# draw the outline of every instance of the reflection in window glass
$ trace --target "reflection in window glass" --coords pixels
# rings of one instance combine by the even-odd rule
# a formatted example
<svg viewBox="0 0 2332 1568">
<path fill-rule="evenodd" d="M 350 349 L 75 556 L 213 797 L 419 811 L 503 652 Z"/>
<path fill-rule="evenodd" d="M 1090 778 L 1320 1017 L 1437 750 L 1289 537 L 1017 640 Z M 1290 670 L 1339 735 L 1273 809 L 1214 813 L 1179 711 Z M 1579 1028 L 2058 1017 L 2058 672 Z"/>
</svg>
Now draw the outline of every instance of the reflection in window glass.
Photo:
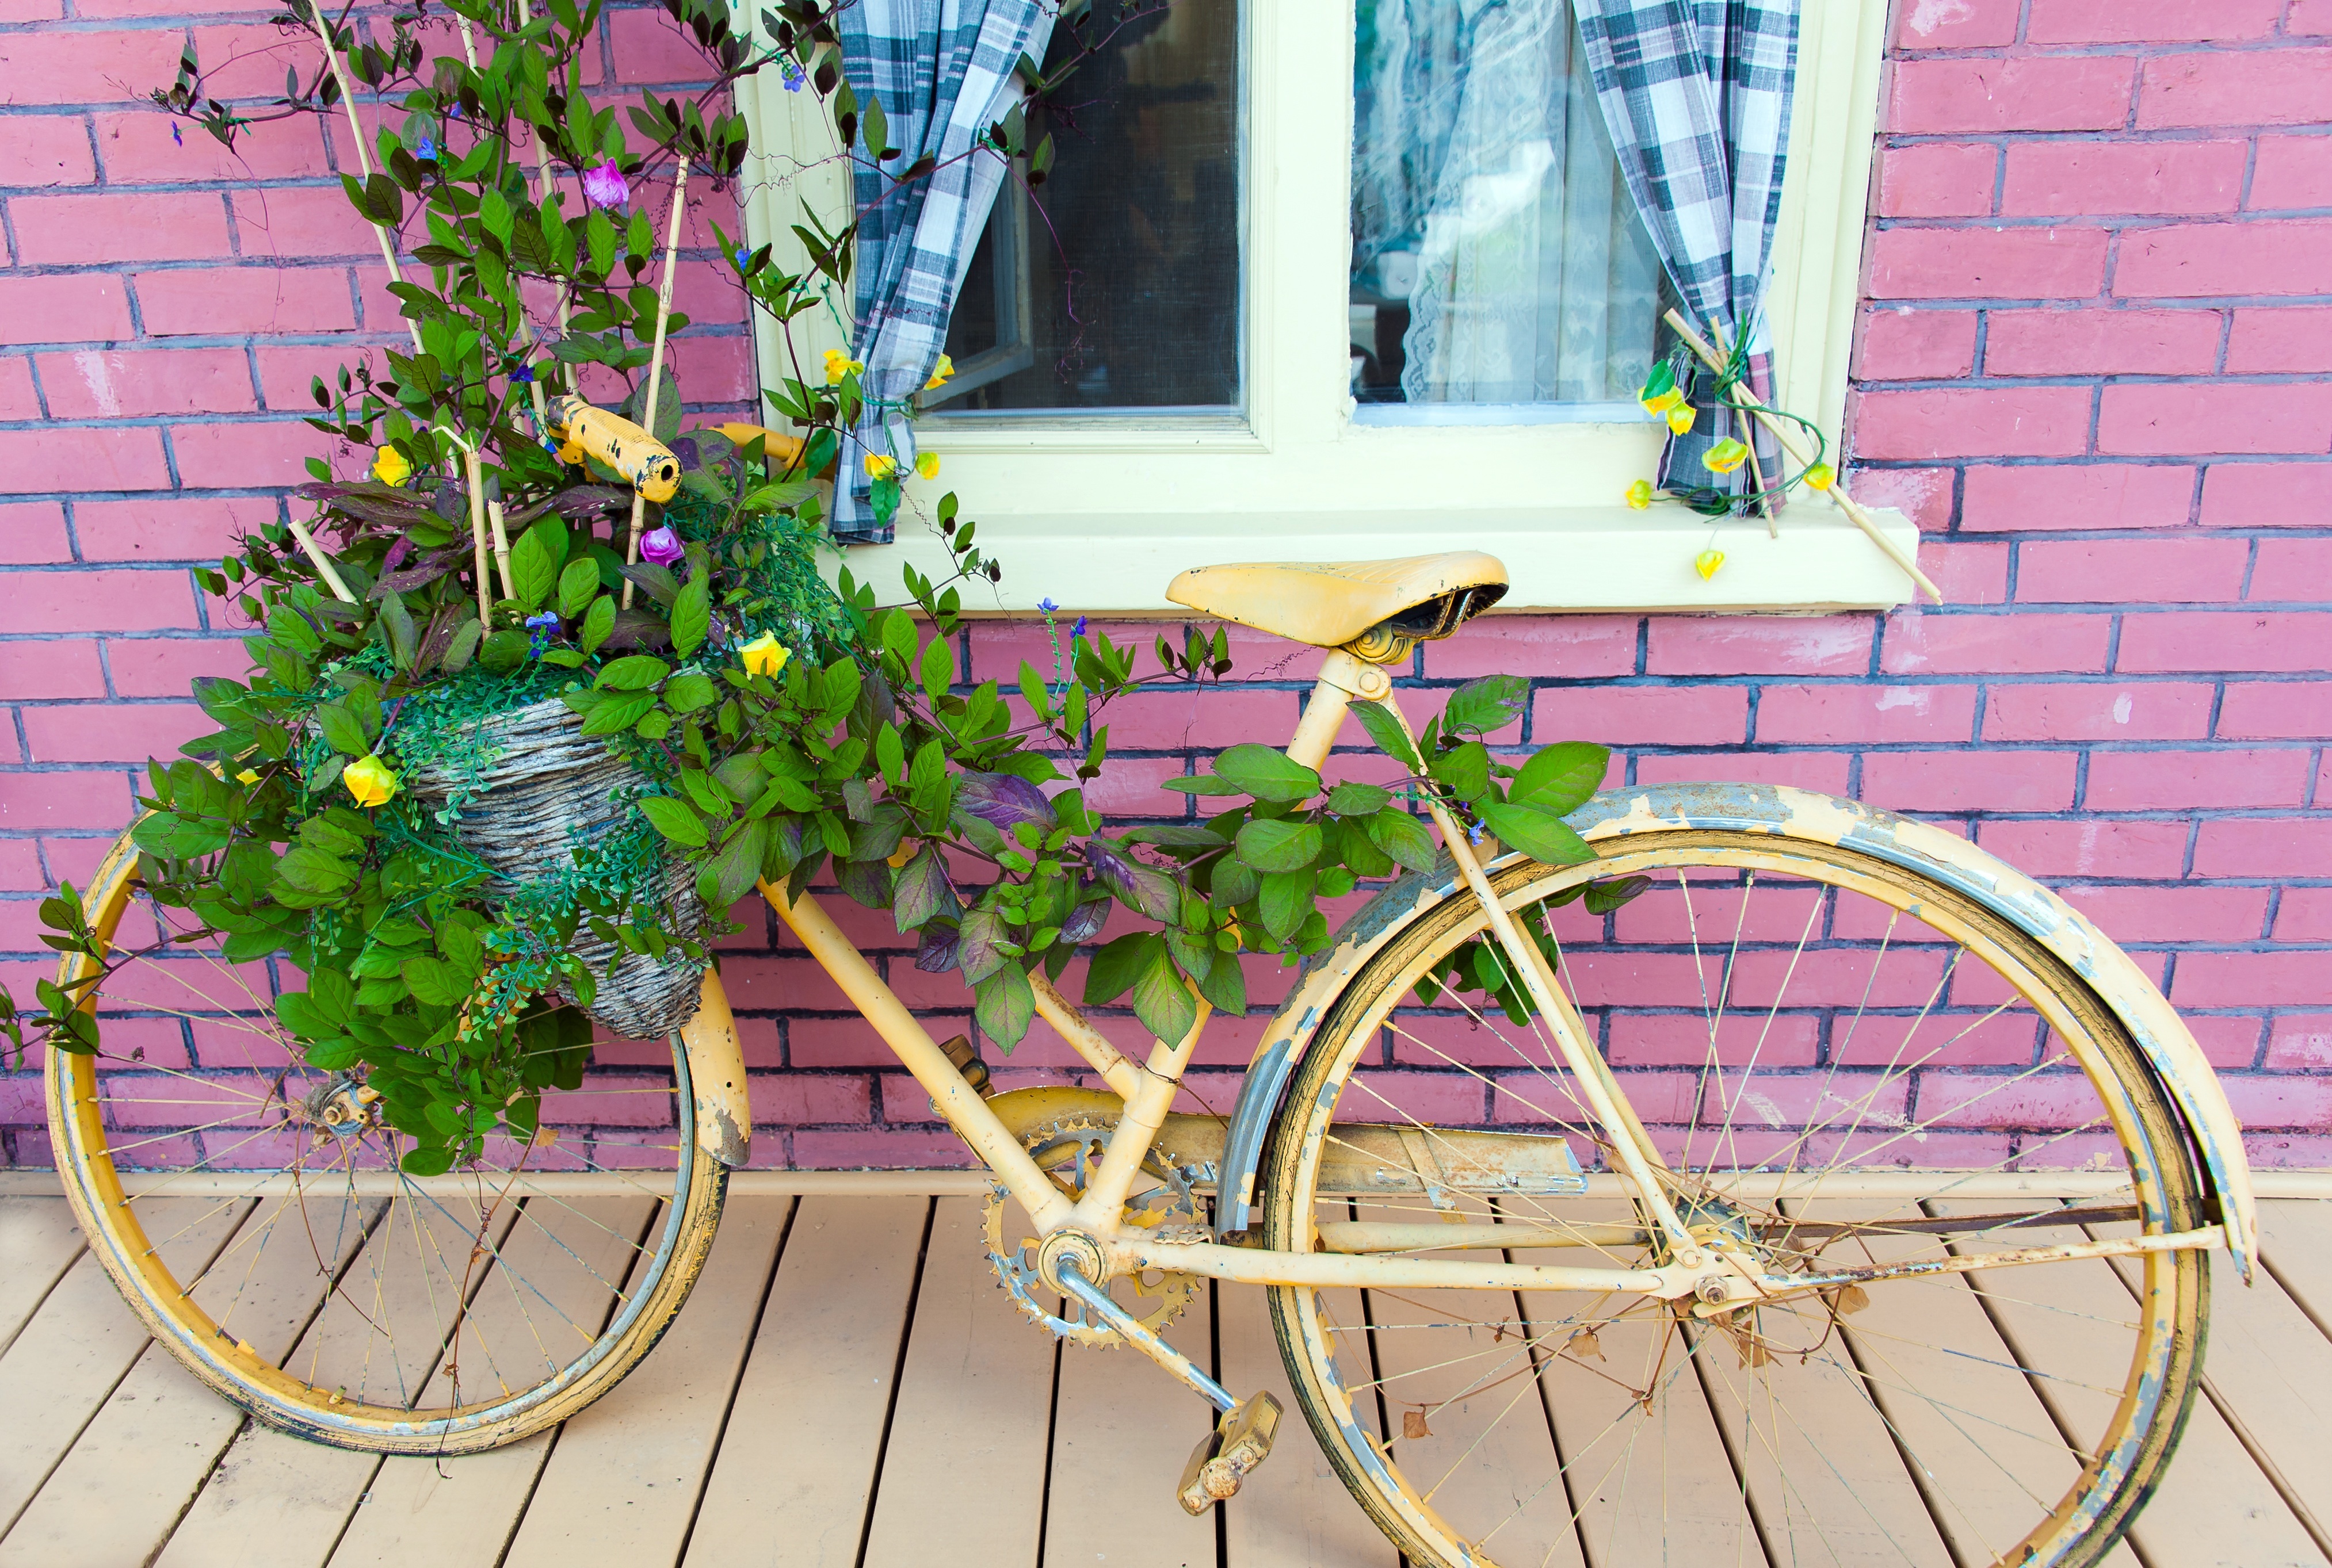
<svg viewBox="0 0 2332 1568">
<path fill-rule="evenodd" d="M 1237 159 L 1238 0 L 1100 0 L 1082 33 L 1101 47 L 1028 115 L 1028 146 L 1051 134 L 1056 150 L 1050 178 L 1029 193 L 1008 178 L 970 270 L 950 327 L 947 348 L 960 373 L 936 411 L 1232 407 L 1239 403 L 1240 246 Z M 1049 75 L 1084 47 L 1068 27 L 1056 28 L 1045 66 Z"/>
<path fill-rule="evenodd" d="M 1631 398 L 1649 368 L 1658 304 L 1659 264 L 1618 169 L 1567 0 L 1357 0 L 1351 313 L 1353 396 L 1362 404 L 1519 404 L 1620 402 Z"/>
</svg>

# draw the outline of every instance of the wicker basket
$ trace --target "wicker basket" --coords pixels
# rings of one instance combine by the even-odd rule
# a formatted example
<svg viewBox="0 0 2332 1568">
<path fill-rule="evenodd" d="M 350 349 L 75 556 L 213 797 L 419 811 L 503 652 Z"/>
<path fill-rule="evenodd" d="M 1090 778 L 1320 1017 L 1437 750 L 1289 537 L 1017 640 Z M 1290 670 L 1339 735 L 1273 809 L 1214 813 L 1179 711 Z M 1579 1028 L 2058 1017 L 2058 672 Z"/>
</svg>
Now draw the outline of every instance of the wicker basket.
<svg viewBox="0 0 2332 1568">
<path fill-rule="evenodd" d="M 621 792 L 636 779 L 634 769 L 599 736 L 582 735 L 583 717 L 554 698 L 482 719 L 468 733 L 492 761 L 481 770 L 454 830 L 461 841 L 496 874 L 489 890 L 503 895 L 537 874 L 566 866 L 573 847 L 598 842 L 617 828 L 629 810 Z M 674 952 L 661 962 L 607 942 L 578 927 L 572 946 L 598 984 L 589 1017 L 629 1039 L 660 1038 L 693 1018 L 699 1004 L 703 966 Z M 668 859 L 664 875 L 668 936 L 694 938 L 698 934 L 702 908 L 687 866 Z M 411 783 L 416 795 L 441 805 L 458 782 L 441 771 L 416 767 Z"/>
</svg>

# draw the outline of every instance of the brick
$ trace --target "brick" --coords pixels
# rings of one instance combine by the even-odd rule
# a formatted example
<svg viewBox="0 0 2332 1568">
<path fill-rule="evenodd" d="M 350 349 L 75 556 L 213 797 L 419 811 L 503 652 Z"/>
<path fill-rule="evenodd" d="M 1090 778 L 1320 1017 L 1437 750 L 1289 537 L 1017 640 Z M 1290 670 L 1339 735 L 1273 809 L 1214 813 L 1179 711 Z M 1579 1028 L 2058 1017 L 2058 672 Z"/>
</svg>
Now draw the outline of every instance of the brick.
<svg viewBox="0 0 2332 1568">
<path fill-rule="evenodd" d="M 1744 686 L 1690 685 L 1560 688 L 1538 691 L 1534 701 L 1533 734 L 1549 736 L 1578 736 L 1613 746 L 1646 744 L 1702 746 L 1742 743 L 1747 733 L 1748 690 Z"/>
<path fill-rule="evenodd" d="M 971 1150 L 951 1131 L 943 1128 L 936 1132 L 910 1128 L 869 1127 L 845 1131 L 804 1131 L 793 1134 L 791 1168 L 809 1170 L 944 1169 L 969 1167 L 978 1163 Z"/>
<path fill-rule="evenodd" d="M 2227 537 L 2044 541 L 2029 541 L 2021 546 L 2017 597 L 2026 603 L 2190 603 L 2240 600 L 2251 546 L 2246 539 Z"/>
<path fill-rule="evenodd" d="M 1973 686 L 1941 685 L 1837 684 L 1833 685 L 1766 685 L 1761 691 L 1756 719 L 1757 743 L 1849 745 L 1968 740 L 1974 732 L 1976 691 Z"/>
<path fill-rule="evenodd" d="M 140 192 L 19 197 L 11 202 L 20 265 L 47 265 L 100 262 L 202 260 L 225 255 L 229 248 L 225 205 L 215 193 Z"/>
<path fill-rule="evenodd" d="M 1971 467 L 1965 470 L 1961 527 L 1969 530 L 2121 529 L 2181 527 L 2191 519 L 2196 471 L 2189 466 L 2084 463 Z"/>
<path fill-rule="evenodd" d="M 1886 148 L 1881 157 L 1877 211 L 1881 217 L 1986 216 L 1993 214 L 2001 152 L 1994 145 L 1981 143 L 1923 143 Z"/>
<path fill-rule="evenodd" d="M 1962 811 L 2063 811 L 2072 805 L 2076 760 L 2071 753 L 1980 751 L 1875 752 L 1864 757 L 1860 798 L 1890 810 L 1948 812 Z"/>
<path fill-rule="evenodd" d="M 611 11 L 609 20 L 614 58 L 618 63 L 618 80 L 628 84 L 698 84 L 709 76 L 707 55 L 660 9 L 631 8 Z"/>
<path fill-rule="evenodd" d="M 69 558 L 72 553 L 67 540 L 62 503 L 51 501 L 0 505 L 0 564 L 43 565 Z"/>
<path fill-rule="evenodd" d="M 151 756 L 170 759 L 186 739 L 215 730 L 218 726 L 192 703 L 76 704 L 21 709 L 31 761 L 45 764 L 96 762 L 137 763 Z"/>
<path fill-rule="evenodd" d="M 0 187 L 33 188 L 89 185 L 94 182 L 95 173 L 87 125 L 80 116 L 51 116 L 17 113 L 10 116 L 8 138 L 0 146 Z"/>
<path fill-rule="evenodd" d="M 2176 682 L 1994 683 L 1987 692 L 1983 735 L 1986 740 L 2008 741 L 2094 740 L 2121 741 L 2198 740 L 2209 737 L 2213 689 L 2210 685 Z"/>
<path fill-rule="evenodd" d="M 2124 298 L 2191 298 L 2194 297 L 2322 294 L 2332 289 L 2332 220 L 2251 220 L 2236 223 L 2171 225 L 2133 233 L 2124 240 L 2114 270 L 2112 293 Z"/>
<path fill-rule="evenodd" d="M 1787 752 L 1735 751 L 1642 755 L 1634 758 L 1635 784 L 1642 785 L 1705 781 L 1783 785 L 1840 797 L 1848 794 L 1849 759 L 1844 753 L 1811 751 Z"/>
<path fill-rule="evenodd" d="M 243 681 L 251 675 L 251 662 L 239 639 L 216 637 L 204 638 L 159 637 L 108 640 L 104 653 L 116 694 L 124 698 L 183 696 L 195 678 L 213 675 Z"/>
<path fill-rule="evenodd" d="M 127 351 L 91 349 L 39 356 L 40 371 L 53 417 L 67 419 L 121 418 L 169 414 L 247 412 L 254 407 L 249 362 L 241 348 Z"/>
<path fill-rule="evenodd" d="M 2297 1013 L 2279 1016 L 2271 1022 L 2266 1054 L 2260 1065 L 2270 1070 L 2320 1070 L 2332 1068 L 2332 1013 Z M 2286 894 L 2287 906 L 2292 895 Z"/>
<path fill-rule="evenodd" d="M 749 1101 L 755 1126 L 773 1125 L 865 1123 L 871 1113 L 869 1085 L 865 1077 L 754 1073 L 748 1079 Z M 928 1094 L 917 1107 L 928 1117 Z M 910 1080 L 906 1086 L 922 1095 L 921 1088 Z"/>
<path fill-rule="evenodd" d="M 2321 818 L 2205 818 L 2197 828 L 2192 875 L 2200 878 L 2332 878 L 2332 813 Z"/>
<path fill-rule="evenodd" d="M 69 772 L 11 774 L 0 795 L 0 827 L 12 832 L 53 832 L 81 829 L 117 832 L 129 820 L 132 802 L 126 774 L 114 771 L 83 770 Z"/>
<path fill-rule="evenodd" d="M 0 80 L 7 81 L 10 107 L 76 104 L 125 104 L 139 101 L 153 86 L 168 84 L 177 70 L 185 33 L 177 29 L 148 31 L 57 27 L 0 33 Z M 281 91 L 280 71 L 272 90 Z"/>
<path fill-rule="evenodd" d="M 2285 30 L 2289 35 L 2313 35 L 2332 34 L 2332 0 L 2292 0 L 2285 23 Z"/>
<path fill-rule="evenodd" d="M 1429 679 L 1471 679 L 1497 672 L 1587 679 L 1634 674 L 1639 623 L 1639 617 L 1598 615 L 1511 616 L 1492 615 L 1472 622 L 1454 638 L 1426 644 L 1423 667 Z"/>
<path fill-rule="evenodd" d="M 190 627 L 195 624 L 193 584 L 184 571 L 144 572 L 118 568 L 0 573 L 0 623 L 14 633 L 66 632 Z"/>
<path fill-rule="evenodd" d="M 5 691 L 12 702 L 47 698 L 93 698 L 106 696 L 105 679 L 95 641 L 77 640 L 0 641 L 0 691 Z"/>
<path fill-rule="evenodd" d="M 2281 892 L 2272 934 L 2278 941 L 2308 942 L 2332 942 L 2332 888 L 2287 888 Z"/>
<path fill-rule="evenodd" d="M 2086 809 L 2115 811 L 2178 810 L 2193 807 L 2230 808 L 2271 808 L 2300 805 L 2310 778 L 2311 760 L 2306 749 L 2259 750 L 2100 752 L 2092 754 L 2083 803 Z"/>
<path fill-rule="evenodd" d="M 27 358 L 16 357 L 0 361 L 0 423 L 35 422 L 43 417 L 33 377 L 31 363 Z"/>
<path fill-rule="evenodd" d="M 2248 599 L 2257 601 L 2288 600 L 2315 603 L 2323 599 L 2326 575 L 2332 572 L 2332 538 L 2267 538 L 2259 542 Z"/>
<path fill-rule="evenodd" d="M 1774 674 L 1794 676 L 1864 674 L 1868 667 L 1873 617 L 1857 615 L 1782 619 L 1757 617 L 1663 617 L 1650 622 L 1647 670 L 1653 675 Z"/>
<path fill-rule="evenodd" d="M 2027 612 L 2012 615 L 1897 613 L 1884 625 L 1881 668 L 1888 674 L 2036 673 L 2102 671 L 2113 627 L 2107 615 L 2054 615 Z"/>
<path fill-rule="evenodd" d="M 337 371 L 345 366 L 354 378 L 358 366 L 369 362 L 377 375 L 386 375 L 387 363 L 379 353 L 358 345 L 343 342 L 329 344 L 255 347 L 254 353 L 263 403 L 269 411 L 312 415 L 319 412 L 311 393 L 312 379 L 321 375 L 329 391 L 337 391 Z"/>
<path fill-rule="evenodd" d="M 2244 205 L 2251 211 L 2332 207 L 2332 139 L 2320 136 L 2262 136 L 2256 142 L 2250 192 Z"/>
<path fill-rule="evenodd" d="M 2078 307 L 2069 309 L 1992 311 L 1987 325 L 1983 372 L 1988 375 L 2204 375 L 2215 368 L 2223 318 L 2218 312 L 2204 310 L 2109 310 Z"/>
<path fill-rule="evenodd" d="M 2332 666 L 2332 615 L 2289 612 L 2166 612 L 2125 615 L 2117 655 L 2117 670 L 2131 673 L 2199 671 L 2318 672 Z"/>
<path fill-rule="evenodd" d="M 2332 49 L 2284 48 L 2272 50 L 2203 51 L 2159 55 L 2146 61 L 2139 89 L 2136 124 L 2142 128 L 2217 126 L 2243 127 L 2275 124 L 2318 124 L 2332 119 Z M 2214 0 L 2208 12 L 2220 8 Z"/>
<path fill-rule="evenodd" d="M 276 267 L 263 263 L 257 265 L 140 273 L 133 280 L 146 331 L 153 336 L 234 336 L 345 331 L 357 324 L 346 270 L 329 267 Z"/>
<path fill-rule="evenodd" d="M 1189 689 L 1179 690 L 1154 689 L 1133 694 L 1113 704 L 1109 712 L 1113 750 L 1183 750 L 1194 747 L 1217 748 L 1269 735 L 1275 743 L 1293 733 L 1298 717 L 1297 698 L 1294 692 Z"/>
<path fill-rule="evenodd" d="M 337 444 L 332 439 L 294 420 L 244 420 L 172 427 L 171 441 L 181 484 L 194 489 L 289 486 L 307 481 L 304 460 L 311 456 L 331 456 Z"/>
<path fill-rule="evenodd" d="M 1943 541 L 1930 540 L 1924 542 L 1919 554 L 1920 565 L 1943 591 L 1944 602 L 1962 606 L 2002 604 L 2007 601 L 2010 546 L 2004 540 Z"/>
<path fill-rule="evenodd" d="M 2109 230 L 2080 225 L 2014 228 L 1885 228 L 1872 237 L 1867 293 L 1870 299 L 2086 299 L 2095 297 L 2104 285 Z"/>
<path fill-rule="evenodd" d="M 0 431 L 0 493 L 42 493 L 153 490 L 167 488 L 170 483 L 158 432 L 151 428 L 104 429 L 81 427 Z"/>
<path fill-rule="evenodd" d="M 2332 463 L 2212 463 L 2205 472 L 2198 520 L 2205 527 L 2321 526 L 2321 512 L 2311 500 L 2332 478 Z"/>
<path fill-rule="evenodd" d="M 2240 139 L 2191 142 L 2031 142 L 2009 147 L 2000 211 L 2005 215 L 2050 216 L 2074 214 L 2193 214 L 2233 212 L 2241 193 L 2248 147 Z"/>
<path fill-rule="evenodd" d="M 688 405 L 750 404 L 758 389 L 751 337 L 733 327 L 722 335 L 692 333 L 672 340 L 668 347 L 669 374 L 681 388 Z"/>
<path fill-rule="evenodd" d="M 2141 455 L 2319 453 L 2332 444 L 2332 384 L 2113 384 L 2102 388 L 2097 438 L 2099 453 Z"/>
<path fill-rule="evenodd" d="M 2181 955 L 2169 997 L 2175 1005 L 2208 1007 L 2320 1006 L 2332 999 L 2332 967 L 2320 954 L 2265 952 L 2189 953 Z M 2295 1125 L 2279 1121 L 2255 1122 L 2253 1115 L 2239 1107 L 2238 1114 L 2247 1125 Z M 2313 1120 L 2314 1126 L 2332 1125 L 2331 1106 Z M 2243 1079 L 2222 1079 L 2232 1090 Z M 2332 1092 L 2332 1079 L 2318 1087 Z"/>
<path fill-rule="evenodd" d="M 1973 371 L 1978 315 L 1971 310 L 1916 310 L 1900 307 L 1864 311 L 1855 346 L 1855 375 L 1861 381 L 1963 378 Z"/>
<path fill-rule="evenodd" d="M 2021 9 L 2015 0 L 1916 0 L 1900 9 L 1895 46 L 1900 50 L 1982 48 L 2015 43 Z"/>
<path fill-rule="evenodd" d="M 2060 893 L 2117 942 L 2234 942 L 2258 940 L 2264 927 L 2269 894 L 2267 888 L 2212 887 L 2208 885 L 2168 888 L 2064 888 Z"/>
<path fill-rule="evenodd" d="M 2216 737 L 2222 739 L 2306 739 L 2332 738 L 2332 681 L 2229 682 L 2221 704 Z"/>
<path fill-rule="evenodd" d="M 2211 1065 L 2218 1070 L 2251 1069 L 2257 1063 L 2265 1019 L 2251 1014 L 2209 1013 L 2190 1011 L 2183 1019 Z"/>
<path fill-rule="evenodd" d="M 105 342 L 127 338 L 132 334 L 127 293 L 119 276 L 99 274 L 0 278 L 0 344 Z"/>
<path fill-rule="evenodd" d="M 257 180 L 327 176 L 332 173 L 315 119 L 302 124 L 279 124 L 238 136 L 232 150 L 206 133 L 181 126 L 178 140 L 172 138 L 173 120 L 148 109 L 95 114 L 91 123 L 100 158 L 110 184 L 220 183 L 241 185 Z M 202 0 L 206 10 L 218 0 Z"/>
<path fill-rule="evenodd" d="M 1929 461 L 1946 458 L 2078 455 L 2088 449 L 2092 393 L 2079 385 L 1855 391 L 1849 407 L 1852 448 L 1865 460 Z"/>
<path fill-rule="evenodd" d="M 76 501 L 73 526 L 85 560 L 206 561 L 215 564 L 242 533 L 254 531 L 277 518 L 279 506 L 272 497 L 213 498 L 177 495 L 123 501 Z"/>
<path fill-rule="evenodd" d="M 2231 375 L 2324 372 L 2332 369 L 2332 307 L 2279 307 L 2236 309 L 2229 337 L 2225 371 Z"/>
<path fill-rule="evenodd" d="M 2012 821 L 1983 822 L 1978 838 L 1981 847 L 2027 875 L 2043 879 L 2071 876 L 2160 879 L 2174 879 L 2182 875 L 2190 829 L 2186 823 L 2152 821 L 2114 821 L 2086 815 L 2077 821 Z"/>
<path fill-rule="evenodd" d="M 2202 5 L 2192 0 L 2032 0 L 2025 41 L 2031 43 L 2095 43 L 2241 40 L 2267 37 L 2274 32 L 2284 0 L 2212 0 Z"/>
<path fill-rule="evenodd" d="M 1941 134 L 2029 130 L 2089 130 L 2119 128 L 2128 119 L 2136 61 L 2127 54 L 2079 57 L 1987 58 L 1895 62 L 1884 129 L 1899 134 Z"/>
<path fill-rule="evenodd" d="M 356 212 L 339 185 L 270 185 L 261 189 L 243 188 L 230 194 L 240 254 L 246 258 L 378 257 L 378 244 L 368 223 Z"/>
</svg>

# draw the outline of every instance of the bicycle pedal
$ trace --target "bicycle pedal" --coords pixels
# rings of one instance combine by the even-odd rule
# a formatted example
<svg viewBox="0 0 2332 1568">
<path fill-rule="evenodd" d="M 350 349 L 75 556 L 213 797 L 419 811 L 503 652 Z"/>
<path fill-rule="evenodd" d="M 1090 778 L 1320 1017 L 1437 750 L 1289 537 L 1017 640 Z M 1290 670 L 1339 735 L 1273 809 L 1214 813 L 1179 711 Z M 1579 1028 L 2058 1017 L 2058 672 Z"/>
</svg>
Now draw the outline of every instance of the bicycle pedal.
<svg viewBox="0 0 2332 1568">
<path fill-rule="evenodd" d="M 972 1089 L 984 1097 L 988 1092 L 990 1080 L 989 1069 L 979 1058 L 975 1049 L 967 1035 L 960 1034 L 941 1043 L 941 1049 Z"/>
<path fill-rule="evenodd" d="M 1178 1499 L 1186 1512 L 1195 1516 L 1203 1515 L 1209 1506 L 1235 1497 L 1246 1478 L 1269 1456 L 1283 1408 L 1270 1393 L 1259 1392 L 1236 1405 L 1193 1450 L 1178 1488 Z"/>
</svg>

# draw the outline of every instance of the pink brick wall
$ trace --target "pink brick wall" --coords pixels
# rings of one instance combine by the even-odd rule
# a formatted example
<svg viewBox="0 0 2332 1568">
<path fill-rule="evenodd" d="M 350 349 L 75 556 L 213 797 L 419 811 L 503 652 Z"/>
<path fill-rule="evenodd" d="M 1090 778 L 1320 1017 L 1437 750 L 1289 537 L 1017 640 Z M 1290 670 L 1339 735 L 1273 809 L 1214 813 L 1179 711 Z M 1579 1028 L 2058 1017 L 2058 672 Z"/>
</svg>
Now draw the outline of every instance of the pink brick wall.
<svg viewBox="0 0 2332 1568">
<path fill-rule="evenodd" d="M 1595 736 L 1620 749 L 1615 783 L 1734 777 L 1792 783 L 1935 818 L 2066 891 L 2161 977 L 2227 1079 L 2263 1162 L 2332 1165 L 2332 588 L 2323 486 L 2332 461 L 2332 5 L 2323 0 L 1902 0 L 1888 65 L 1848 439 L 1862 492 L 1914 514 L 1953 603 L 1878 618 L 1509 617 L 1423 653 L 1411 681 L 1427 687 L 1500 667 L 1538 681 L 1527 736 Z M 280 128 L 253 142 L 247 168 L 134 104 L 192 35 L 208 60 L 282 48 L 243 0 L 181 14 L 182 0 L 0 0 L 0 195 L 9 250 L 0 283 L 0 958 L 12 980 L 34 973 L 33 902 L 53 879 L 82 876 L 128 813 L 134 764 L 197 727 L 181 695 L 189 674 L 238 670 L 231 629 L 195 590 L 187 567 L 261 516 L 315 442 L 296 422 L 311 370 L 399 330 L 333 180 L 344 139 Z M 726 963 L 754 1074 L 758 1161 L 810 1165 L 958 1164 L 961 1151 L 825 981 L 759 917 Z M 1232 691 L 1148 698 L 1115 731 L 1129 756 L 1108 800 L 1128 814 L 1175 809 L 1155 781 L 1223 744 L 1293 724 L 1308 658 Z M 701 262 L 678 357 L 693 401 L 724 407 L 750 394 L 741 310 Z M 913 973 L 887 923 L 841 908 L 909 998 L 960 1028 L 961 989 Z M 1476 1089 L 1403 1051 L 1382 1092 L 1456 1117 L 1489 1119 Z M 1204 1101 L 1227 1110 L 1264 1014 L 1222 1025 L 1192 1079 Z M 29 1083 L 0 1075 L 0 1163 L 45 1160 Z M 1012 674 L 1026 629 L 980 627 L 964 647 L 973 678 Z M 1040 1024 L 1003 1079 L 1065 1076 L 1073 1060 Z M 655 38 L 654 13 L 616 12 L 612 41 Z M 1243 673 L 1278 658 L 1242 634 Z M 253 81 L 282 76 L 281 52 L 253 62 Z M 683 56 L 645 49 L 650 75 Z M 1649 1035 L 1639 1061 L 1674 1061 Z"/>
</svg>

